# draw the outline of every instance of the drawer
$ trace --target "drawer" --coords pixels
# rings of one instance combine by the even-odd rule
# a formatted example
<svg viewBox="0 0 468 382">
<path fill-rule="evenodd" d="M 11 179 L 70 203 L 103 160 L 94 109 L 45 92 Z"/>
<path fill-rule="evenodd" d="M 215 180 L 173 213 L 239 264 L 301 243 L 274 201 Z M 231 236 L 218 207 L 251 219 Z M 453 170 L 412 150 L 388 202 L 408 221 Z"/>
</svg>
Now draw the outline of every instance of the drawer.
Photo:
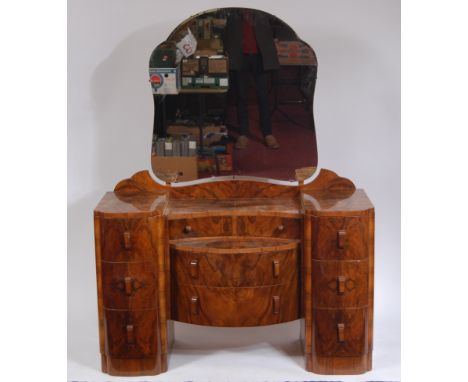
<svg viewBox="0 0 468 382">
<path fill-rule="evenodd" d="M 287 218 L 272 216 L 239 216 L 237 219 L 237 234 L 240 236 L 260 236 L 273 237 L 297 239 L 301 239 L 301 219 Z"/>
<path fill-rule="evenodd" d="M 364 260 L 346 261 L 321 261 L 313 260 L 312 267 L 313 303 L 314 307 L 355 307 L 366 306 L 368 303 L 368 273 L 369 263 L 367 259 Z"/>
<path fill-rule="evenodd" d="M 156 244 L 151 231 L 151 219 L 101 219 L 100 222 L 101 227 L 102 259 L 106 261 L 135 261 L 154 258 L 156 251 Z"/>
<path fill-rule="evenodd" d="M 197 237 L 226 236 L 232 235 L 232 217 L 218 217 L 210 217 L 186 219 L 169 220 L 169 239 L 175 239 Z"/>
<path fill-rule="evenodd" d="M 270 252 L 236 253 L 194 253 L 172 248 L 171 253 L 172 276 L 179 284 L 186 284 L 221 287 L 232 287 L 263 286 L 281 284 L 297 283 L 298 273 L 298 257 L 296 248 Z"/>
<path fill-rule="evenodd" d="M 368 227 L 364 217 L 355 216 L 351 217 L 320 217 L 314 219 L 314 230 L 313 241 L 314 245 L 313 258 L 320 259 L 334 259 L 351 260 L 367 258 L 368 256 L 367 240 L 368 236 Z"/>
<path fill-rule="evenodd" d="M 193 324 L 228 327 L 237 327 L 267 325 L 291 321 L 299 318 L 298 295 L 298 283 L 265 287 L 241 288 L 230 288 L 220 287 L 216 288 L 188 285 L 175 285 L 173 299 L 173 319 L 179 321 Z"/>
<path fill-rule="evenodd" d="M 313 316 L 314 326 L 312 344 L 318 356 L 330 356 L 334 357 L 349 356 L 361 356 L 367 353 L 367 329 L 368 313 L 367 308 L 359 308 L 355 309 L 313 309 Z"/>
<path fill-rule="evenodd" d="M 157 287 L 156 264 L 152 262 L 120 263 L 114 263 L 102 262 L 102 282 L 103 304 L 105 308 L 122 309 L 145 309 L 156 308 Z"/>
<path fill-rule="evenodd" d="M 156 310 L 142 310 L 138 311 L 118 310 L 114 310 L 104 309 L 105 321 L 106 349 L 108 356 L 119 358 L 143 358 L 157 354 L 158 347 L 157 328 L 158 323 Z"/>
</svg>

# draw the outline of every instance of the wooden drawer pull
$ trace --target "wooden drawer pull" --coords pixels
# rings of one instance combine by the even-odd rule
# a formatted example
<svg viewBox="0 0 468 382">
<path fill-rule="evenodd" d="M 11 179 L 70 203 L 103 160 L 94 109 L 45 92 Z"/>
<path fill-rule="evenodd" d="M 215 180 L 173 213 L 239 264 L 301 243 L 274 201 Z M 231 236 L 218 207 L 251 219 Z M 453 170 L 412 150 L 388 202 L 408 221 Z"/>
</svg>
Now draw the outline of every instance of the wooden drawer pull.
<svg viewBox="0 0 468 382">
<path fill-rule="evenodd" d="M 192 296 L 191 299 L 191 313 L 194 315 L 198 315 L 199 313 L 199 298 L 196 296 Z"/>
<path fill-rule="evenodd" d="M 126 336 L 127 344 L 133 344 L 135 343 L 134 332 L 134 326 L 132 325 L 126 325 Z"/>
<path fill-rule="evenodd" d="M 285 231 L 283 230 L 285 229 L 284 224 L 283 226 L 282 224 L 278 226 L 277 229 L 279 232 Z"/>
<path fill-rule="evenodd" d="M 278 296 L 273 296 L 273 314 L 279 314 L 280 308 L 280 297 Z"/>
<path fill-rule="evenodd" d="M 338 248 L 342 249 L 345 247 L 346 235 L 346 231 L 344 230 L 339 230 L 337 233 L 337 244 Z"/>
<path fill-rule="evenodd" d="M 186 225 L 184 228 L 183 232 L 187 234 L 191 232 L 192 232 L 192 227 L 190 225 Z"/>
<path fill-rule="evenodd" d="M 132 278 L 130 277 L 126 277 L 124 278 L 125 292 L 127 296 L 129 296 L 131 295 L 133 291 Z"/>
<path fill-rule="evenodd" d="M 191 260 L 190 265 L 190 276 L 193 278 L 198 278 L 199 274 L 198 260 Z"/>
<path fill-rule="evenodd" d="M 118 289 L 125 293 L 127 296 L 131 296 L 135 291 L 141 288 L 144 288 L 145 284 L 135 279 L 132 279 L 132 278 L 128 276 L 123 279 L 123 281 L 119 281 L 117 285 Z"/>
<path fill-rule="evenodd" d="M 338 337 L 338 341 L 341 342 L 345 342 L 344 333 L 345 326 L 344 323 L 338 323 L 337 325 Z"/>
<path fill-rule="evenodd" d="M 345 293 L 345 284 L 346 278 L 343 276 L 338 276 L 337 279 L 337 293 L 340 294 L 340 295 Z"/>
<path fill-rule="evenodd" d="M 273 274 L 275 278 L 279 277 L 280 269 L 280 264 L 279 260 L 275 259 L 274 261 L 273 259 Z"/>
<path fill-rule="evenodd" d="M 123 234 L 124 244 L 124 248 L 128 250 L 131 249 L 131 235 L 129 231 L 125 231 Z"/>
</svg>

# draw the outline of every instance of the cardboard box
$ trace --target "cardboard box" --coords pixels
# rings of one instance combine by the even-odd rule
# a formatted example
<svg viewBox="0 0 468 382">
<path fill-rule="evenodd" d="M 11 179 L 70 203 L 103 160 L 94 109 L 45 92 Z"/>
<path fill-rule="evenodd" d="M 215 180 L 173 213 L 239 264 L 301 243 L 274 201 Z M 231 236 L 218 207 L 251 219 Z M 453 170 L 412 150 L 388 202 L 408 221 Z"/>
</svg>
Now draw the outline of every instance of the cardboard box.
<svg viewBox="0 0 468 382">
<path fill-rule="evenodd" d="M 182 60 L 182 69 L 181 71 L 183 76 L 194 76 L 198 74 L 199 72 L 199 60 L 195 58 L 188 58 Z"/>
<path fill-rule="evenodd" d="M 166 95 L 167 94 L 178 94 L 180 90 L 181 86 L 180 65 L 174 68 L 149 68 L 150 81 L 152 88 L 154 94 Z"/>
<path fill-rule="evenodd" d="M 229 82 L 228 77 L 214 77 L 212 76 L 203 75 L 199 76 L 182 76 L 182 88 L 187 89 L 198 89 L 202 88 L 213 89 L 229 89 Z"/>
<path fill-rule="evenodd" d="M 194 54 L 193 57 L 206 56 L 210 57 L 211 56 L 216 55 L 219 53 L 215 50 L 205 49 L 197 49 Z"/>
<path fill-rule="evenodd" d="M 197 156 L 187 157 L 178 157 L 174 156 L 170 157 L 154 156 L 151 159 L 153 172 L 162 180 L 168 182 L 175 182 L 195 180 L 198 179 L 197 160 Z"/>
<path fill-rule="evenodd" d="M 197 40 L 197 48 L 201 50 L 214 50 L 217 52 L 222 52 L 224 49 L 223 43 L 221 39 L 219 38 L 213 38 L 209 39 L 201 39 Z"/>
<path fill-rule="evenodd" d="M 198 147 L 200 144 L 200 128 L 197 126 L 171 125 L 166 130 L 167 134 L 175 138 L 178 138 L 184 136 L 191 135 L 196 142 Z M 222 139 L 222 137 L 227 135 L 227 128 L 223 125 L 216 126 L 214 125 L 209 125 L 202 128 L 204 146 L 208 146 L 213 143 L 218 142 Z"/>
<path fill-rule="evenodd" d="M 183 59 L 181 65 L 181 72 L 183 77 L 192 76 L 203 76 L 201 75 L 214 76 L 227 77 L 229 70 L 229 62 L 227 56 L 217 55 L 211 57 L 203 55 L 199 56 L 195 55 L 191 57 Z"/>
<path fill-rule="evenodd" d="M 304 43 L 300 41 L 277 41 L 276 46 L 278 57 L 280 65 L 284 65 L 286 66 L 291 65 L 308 66 L 313 65 L 317 65 L 316 57 L 313 51 L 309 46 Z"/>
</svg>

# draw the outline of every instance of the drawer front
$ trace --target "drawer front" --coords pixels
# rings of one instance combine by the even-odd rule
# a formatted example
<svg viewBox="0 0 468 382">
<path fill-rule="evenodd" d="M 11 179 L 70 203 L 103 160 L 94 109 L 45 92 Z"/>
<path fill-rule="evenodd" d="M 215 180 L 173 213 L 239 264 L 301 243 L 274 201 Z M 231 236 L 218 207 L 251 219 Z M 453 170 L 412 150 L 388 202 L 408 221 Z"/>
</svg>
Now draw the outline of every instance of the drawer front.
<svg viewBox="0 0 468 382">
<path fill-rule="evenodd" d="M 216 217 L 215 217 L 169 220 L 169 238 L 173 239 L 187 238 L 194 237 L 229 236 L 232 235 L 232 217 Z"/>
<path fill-rule="evenodd" d="M 357 217 L 322 217 L 314 219 L 314 232 L 313 239 L 314 245 L 313 258 L 333 260 L 333 259 L 352 260 L 367 258 L 368 256 L 367 240 L 368 236 L 368 227 L 363 217 L 355 216 Z"/>
<path fill-rule="evenodd" d="M 237 234 L 240 236 L 260 236 L 273 237 L 297 239 L 301 239 L 301 219 L 287 218 L 272 216 L 239 216 L 237 219 Z"/>
<path fill-rule="evenodd" d="M 234 253 L 198 253 L 188 252 L 172 249 L 172 257 L 173 275 L 177 283 L 217 287 L 232 287 L 265 286 L 297 282 L 298 274 L 298 258 L 296 249 L 292 249 L 276 252 Z"/>
<path fill-rule="evenodd" d="M 106 350 L 108 355 L 118 358 L 143 358 L 157 354 L 158 343 L 157 332 L 157 317 L 156 310 L 142 310 L 138 311 L 116 310 L 112 310 L 104 309 L 105 318 Z"/>
<path fill-rule="evenodd" d="M 149 309 L 156 308 L 157 286 L 156 268 L 155 263 L 151 262 L 125 263 L 114 263 L 102 262 L 102 283 L 103 303 L 105 308 L 122 309 Z"/>
<path fill-rule="evenodd" d="M 313 303 L 314 307 L 360 307 L 368 305 L 368 260 L 346 261 L 321 261 L 313 260 L 312 267 Z"/>
<path fill-rule="evenodd" d="M 367 308 L 360 308 L 356 309 L 313 309 L 314 328 L 313 335 L 313 346 L 318 356 L 331 356 L 335 357 L 348 356 L 361 356 L 367 353 L 367 327 L 368 315 Z"/>
<path fill-rule="evenodd" d="M 102 259 L 106 261 L 136 261 L 148 259 L 155 257 L 156 249 L 156 244 L 151 231 L 151 219 L 101 219 L 101 231 L 102 253 Z"/>
<path fill-rule="evenodd" d="M 173 304 L 173 319 L 182 322 L 204 325 L 230 327 L 239 327 L 265 325 L 291 321 L 299 318 L 298 305 L 298 283 L 268 287 L 240 288 L 214 288 L 186 285 L 175 285 Z"/>
</svg>

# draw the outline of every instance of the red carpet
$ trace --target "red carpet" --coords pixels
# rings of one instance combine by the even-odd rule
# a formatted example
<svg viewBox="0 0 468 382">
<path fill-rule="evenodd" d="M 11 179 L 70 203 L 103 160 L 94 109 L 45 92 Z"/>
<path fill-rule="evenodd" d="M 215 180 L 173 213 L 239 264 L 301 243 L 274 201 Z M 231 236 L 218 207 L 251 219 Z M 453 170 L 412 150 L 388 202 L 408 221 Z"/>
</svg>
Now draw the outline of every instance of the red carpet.
<svg viewBox="0 0 468 382">
<path fill-rule="evenodd" d="M 258 110 L 255 104 L 249 108 L 249 121 L 250 133 L 248 147 L 242 150 L 234 150 L 233 165 L 234 169 L 233 174 L 264 177 L 285 180 L 295 180 L 295 169 L 305 167 L 317 166 L 316 136 L 309 115 L 304 109 L 304 105 L 282 105 L 278 108 L 290 117 L 295 123 L 291 122 L 277 110 L 273 115 L 272 122 L 272 131 L 281 148 L 274 150 L 266 147 L 259 126 Z M 235 106 L 228 109 L 228 126 L 237 125 Z M 237 137 L 237 132 L 231 131 L 232 137 Z"/>
</svg>

